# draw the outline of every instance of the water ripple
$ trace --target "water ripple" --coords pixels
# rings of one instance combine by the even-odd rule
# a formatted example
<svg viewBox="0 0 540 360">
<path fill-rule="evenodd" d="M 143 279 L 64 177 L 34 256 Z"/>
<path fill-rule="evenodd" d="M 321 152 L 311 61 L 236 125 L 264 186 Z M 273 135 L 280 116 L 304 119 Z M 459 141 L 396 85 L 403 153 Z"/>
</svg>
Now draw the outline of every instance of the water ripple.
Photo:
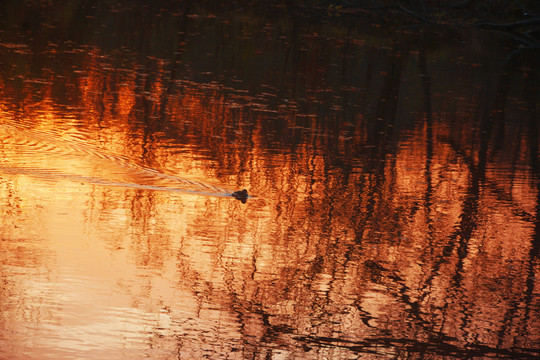
<svg viewBox="0 0 540 360">
<path fill-rule="evenodd" d="M 61 134 L 24 128 L 7 124 L 0 124 L 0 153 L 2 157 L 0 164 L 0 173 L 12 175 L 25 175 L 44 180 L 67 181 L 88 183 L 97 185 L 133 188 L 143 190 L 183 192 L 211 196 L 230 197 L 232 193 L 228 189 L 201 181 L 169 174 L 137 164 L 134 160 L 124 155 L 112 154 L 82 141 L 82 137 L 78 136 L 63 138 Z"/>
</svg>

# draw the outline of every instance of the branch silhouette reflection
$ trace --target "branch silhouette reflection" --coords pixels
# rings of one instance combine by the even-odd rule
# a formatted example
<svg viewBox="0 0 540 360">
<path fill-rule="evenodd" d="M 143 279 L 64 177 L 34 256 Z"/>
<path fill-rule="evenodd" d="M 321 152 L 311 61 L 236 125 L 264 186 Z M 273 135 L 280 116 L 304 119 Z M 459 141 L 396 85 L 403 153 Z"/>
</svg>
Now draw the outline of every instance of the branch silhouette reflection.
<svg viewBox="0 0 540 360">
<path fill-rule="evenodd" d="M 250 52 L 255 70 L 212 69 L 211 73 L 234 73 L 237 81 L 204 72 L 214 64 L 192 60 L 209 44 L 225 42 L 215 17 L 191 19 L 193 37 L 183 43 L 182 61 L 147 56 L 143 61 L 127 50 L 108 53 L 96 46 L 49 45 L 39 53 L 29 46 L 1 46 L 2 69 L 0 111 L 3 133 L 0 137 L 1 269 L 1 357 L 35 357 L 44 352 L 58 358 L 106 356 L 119 351 L 127 358 L 355 358 L 360 355 L 419 358 L 427 356 L 531 358 L 538 354 L 538 134 L 534 70 L 524 70 L 527 59 L 495 63 L 502 75 L 491 80 L 498 86 L 483 85 L 489 70 L 475 72 L 480 81 L 467 75 L 476 68 L 465 50 L 457 53 L 462 62 L 446 62 L 441 49 L 424 38 L 419 49 L 412 47 L 418 37 L 401 33 L 403 45 L 386 44 L 379 38 L 328 44 L 334 28 L 319 36 L 301 23 L 282 34 L 285 40 L 270 41 L 283 63 L 261 83 L 255 76 L 268 64 L 256 51 Z M 256 43 L 247 38 L 245 47 L 227 52 L 225 44 L 216 51 L 226 65 Z M 229 195 L 246 188 L 250 198 L 237 201 Z M 25 59 L 41 66 L 39 71 L 23 65 Z M 230 29 L 229 36 L 240 40 L 239 30 Z M 202 22 L 217 25 L 212 34 Z M 193 72 L 179 77 L 189 64 Z"/>
</svg>

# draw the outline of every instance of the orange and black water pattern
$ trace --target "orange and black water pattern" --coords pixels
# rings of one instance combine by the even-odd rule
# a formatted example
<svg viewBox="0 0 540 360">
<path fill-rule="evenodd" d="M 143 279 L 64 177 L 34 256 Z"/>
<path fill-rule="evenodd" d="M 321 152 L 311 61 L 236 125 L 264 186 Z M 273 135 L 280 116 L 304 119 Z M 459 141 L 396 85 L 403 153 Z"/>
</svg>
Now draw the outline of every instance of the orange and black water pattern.
<svg viewBox="0 0 540 360">
<path fill-rule="evenodd" d="M 0 8 L 5 15 L 0 23 L 0 359 L 532 359 L 540 356 L 539 209 L 538 53 L 521 50 L 510 40 L 490 32 L 381 26 L 367 21 L 275 7 L 269 8 L 180 4 L 174 1 L 148 4 L 110 1 L 30 2 L 7 1 Z"/>
</svg>

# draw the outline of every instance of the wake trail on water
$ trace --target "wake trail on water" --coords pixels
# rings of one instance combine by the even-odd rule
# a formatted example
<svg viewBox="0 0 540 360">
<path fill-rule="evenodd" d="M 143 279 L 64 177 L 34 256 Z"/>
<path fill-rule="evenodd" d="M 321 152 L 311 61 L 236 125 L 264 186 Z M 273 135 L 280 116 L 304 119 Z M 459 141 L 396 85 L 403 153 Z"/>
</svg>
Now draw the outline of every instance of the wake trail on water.
<svg viewBox="0 0 540 360">
<path fill-rule="evenodd" d="M 48 181 L 63 180 L 109 186 L 132 188 L 144 190 L 182 192 L 211 196 L 230 197 L 232 193 L 228 189 L 201 181 L 169 174 L 137 164 L 127 156 L 109 153 L 84 141 L 84 138 L 57 134 L 53 132 L 5 124 L 0 124 L 0 173 L 12 175 L 25 175 Z"/>
</svg>

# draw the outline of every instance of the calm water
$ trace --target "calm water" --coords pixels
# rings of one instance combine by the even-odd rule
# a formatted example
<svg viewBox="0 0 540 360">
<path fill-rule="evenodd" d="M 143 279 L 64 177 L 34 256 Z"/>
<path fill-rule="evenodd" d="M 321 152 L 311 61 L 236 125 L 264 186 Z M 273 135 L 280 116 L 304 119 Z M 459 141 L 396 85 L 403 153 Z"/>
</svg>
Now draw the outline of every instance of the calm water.
<svg viewBox="0 0 540 360">
<path fill-rule="evenodd" d="M 0 57 L 0 359 L 368 359 L 534 358 L 540 356 L 539 221 L 539 56 L 494 33 L 372 25 L 365 19 L 312 17 L 278 8 L 268 11 L 123 5 L 112 2 L 65 2 L 62 6 L 26 5 L 14 1 L 1 4 Z M 230 194 L 245 187 L 251 196 L 244 204 Z"/>
</svg>

